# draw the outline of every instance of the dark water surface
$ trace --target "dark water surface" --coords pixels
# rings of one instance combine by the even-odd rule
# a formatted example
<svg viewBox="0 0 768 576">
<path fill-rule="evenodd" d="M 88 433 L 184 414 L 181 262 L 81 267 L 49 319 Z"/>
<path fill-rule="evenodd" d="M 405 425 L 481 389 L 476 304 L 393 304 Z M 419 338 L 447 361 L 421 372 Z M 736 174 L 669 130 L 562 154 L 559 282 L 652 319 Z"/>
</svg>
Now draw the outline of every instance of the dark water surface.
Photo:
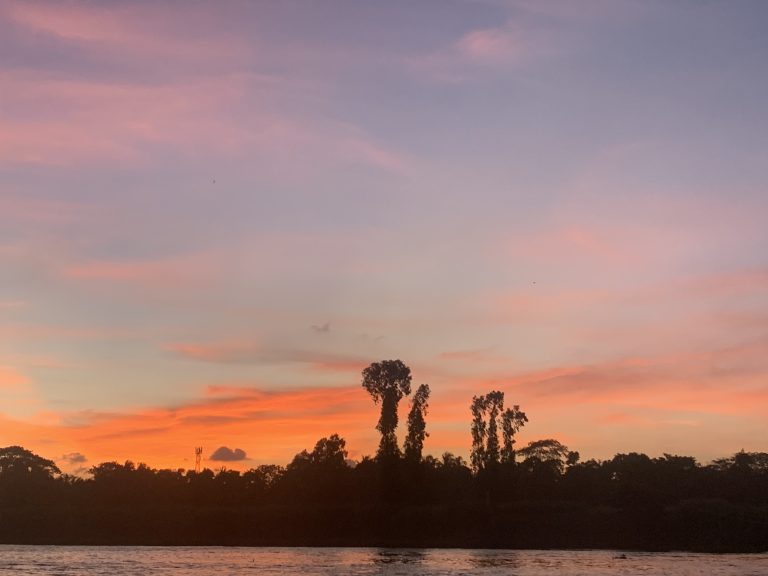
<svg viewBox="0 0 768 576">
<path fill-rule="evenodd" d="M 612 551 L 556 551 L 367 549 L 363 548 L 231 548 L 209 547 L 88 547 L 52 546 L 0 546 L 0 575 L 156 575 L 163 574 L 181 576 L 263 574 L 312 576 L 317 575 L 491 575 L 528 576 L 550 575 L 581 576 L 617 575 L 632 576 L 723 576 L 768 576 L 768 554 L 748 555 L 722 555 L 675 553 L 624 553 Z"/>
</svg>

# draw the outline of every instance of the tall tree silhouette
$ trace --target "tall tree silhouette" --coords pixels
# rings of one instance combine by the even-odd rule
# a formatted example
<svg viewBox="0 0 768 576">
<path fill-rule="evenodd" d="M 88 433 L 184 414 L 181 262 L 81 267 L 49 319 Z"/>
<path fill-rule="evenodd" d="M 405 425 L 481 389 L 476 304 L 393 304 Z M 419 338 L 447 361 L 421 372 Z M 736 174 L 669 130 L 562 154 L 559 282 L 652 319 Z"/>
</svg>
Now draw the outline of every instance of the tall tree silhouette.
<svg viewBox="0 0 768 576">
<path fill-rule="evenodd" d="M 426 384 L 421 384 L 413 396 L 411 403 L 411 408 L 408 417 L 408 433 L 404 443 L 404 447 L 405 457 L 409 460 L 417 462 L 421 461 L 424 441 L 427 436 L 425 416 L 427 411 L 430 392 L 430 387 Z"/>
<path fill-rule="evenodd" d="M 473 397 L 471 405 L 472 421 L 471 428 L 472 442 L 471 457 L 470 457 L 472 468 L 477 471 L 483 468 L 486 457 L 487 424 L 485 420 L 486 404 L 486 397 L 482 395 Z"/>
<path fill-rule="evenodd" d="M 514 436 L 528 420 L 526 414 L 520 410 L 519 404 L 512 407 L 504 411 L 502 418 L 502 423 L 503 445 L 501 457 L 502 462 L 509 462 L 514 463 L 515 459 L 515 452 L 514 447 L 515 441 Z"/>
<path fill-rule="evenodd" d="M 410 394 L 411 388 L 411 371 L 401 360 L 385 360 L 370 365 L 362 371 L 362 385 L 369 393 L 377 404 L 381 401 L 381 414 L 376 428 L 382 435 L 377 455 L 381 458 L 399 457 L 400 453 L 395 432 L 398 424 L 397 408 L 402 397 Z"/>
<path fill-rule="evenodd" d="M 499 391 L 493 391 L 486 395 L 486 412 L 488 420 L 487 432 L 486 457 L 485 466 L 487 467 L 498 463 L 500 458 L 500 444 L 498 434 L 498 422 L 499 416 L 503 410 L 504 397 L 504 393 Z"/>
<path fill-rule="evenodd" d="M 492 391 L 487 394 L 473 397 L 471 409 L 473 419 L 471 427 L 472 441 L 471 463 L 473 468 L 476 472 L 488 468 L 497 464 L 501 461 L 508 462 L 514 461 L 514 434 L 529 420 L 516 404 L 512 409 L 504 410 L 504 393 L 500 391 Z M 502 448 L 499 441 L 498 431 L 500 419 L 504 443 Z"/>
</svg>

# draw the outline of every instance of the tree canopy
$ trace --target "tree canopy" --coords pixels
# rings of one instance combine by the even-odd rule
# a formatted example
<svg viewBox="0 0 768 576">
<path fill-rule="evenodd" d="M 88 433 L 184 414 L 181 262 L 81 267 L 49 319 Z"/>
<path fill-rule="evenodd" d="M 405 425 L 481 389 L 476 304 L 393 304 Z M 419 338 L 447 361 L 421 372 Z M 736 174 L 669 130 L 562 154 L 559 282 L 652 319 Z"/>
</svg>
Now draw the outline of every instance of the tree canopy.
<svg viewBox="0 0 768 576">
<path fill-rule="evenodd" d="M 375 403 L 381 402 L 381 413 L 376 428 L 381 434 L 381 439 L 377 455 L 382 458 L 393 458 L 400 455 L 396 434 L 396 430 L 398 423 L 398 405 L 403 396 L 409 395 L 411 391 L 411 372 L 409 367 L 399 360 L 386 360 L 373 363 L 362 371 L 362 385 L 372 397 Z"/>
</svg>

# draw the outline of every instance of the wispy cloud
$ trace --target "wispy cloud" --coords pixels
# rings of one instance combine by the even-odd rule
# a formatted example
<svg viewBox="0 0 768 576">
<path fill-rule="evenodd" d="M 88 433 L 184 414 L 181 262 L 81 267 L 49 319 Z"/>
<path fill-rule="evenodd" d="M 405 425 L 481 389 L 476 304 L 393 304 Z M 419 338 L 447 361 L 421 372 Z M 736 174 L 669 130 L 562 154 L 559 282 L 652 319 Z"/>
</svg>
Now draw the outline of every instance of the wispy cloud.
<svg viewBox="0 0 768 576">
<path fill-rule="evenodd" d="M 370 362 L 360 357 L 350 356 L 306 349 L 296 349 L 279 347 L 253 342 L 223 342 L 221 343 L 173 343 L 166 345 L 166 350 L 190 360 L 226 364 L 271 364 L 294 363 L 308 364 L 316 368 L 326 371 L 360 371 Z"/>
<path fill-rule="evenodd" d="M 238 37 L 220 32 L 220 28 L 214 25 L 202 26 L 204 19 L 209 22 L 217 20 L 217 11 L 192 10 L 181 13 L 166 4 L 142 5 L 113 3 L 107 4 L 61 4 L 46 2 L 25 2 L 11 1 L 6 6 L 5 14 L 12 22 L 35 35 L 49 35 L 78 46 L 84 51 L 105 54 L 114 60 L 125 60 L 128 56 L 139 57 L 144 61 L 153 58 L 166 65 L 170 61 L 178 65 L 182 62 L 195 62 L 203 69 L 214 62 L 241 63 L 240 59 L 245 47 Z"/>
<path fill-rule="evenodd" d="M 70 4 L 10 2 L 0 14 L 17 30 L 12 38 L 23 38 L 13 51 L 27 51 L 31 43 L 44 57 L 0 70 L 4 103 L 0 118 L 0 164 L 86 166 L 97 160 L 120 166 L 152 163 L 159 151 L 185 159 L 248 158 L 250 163 L 258 162 L 260 175 L 267 169 L 295 174 L 295 153 L 305 160 L 303 170 L 358 164 L 386 171 L 402 172 L 407 165 L 403 155 L 353 123 L 328 118 L 313 99 L 292 107 L 285 102 L 296 99 L 297 85 L 308 81 L 304 78 L 288 79 L 263 71 L 276 69 L 247 28 L 215 25 L 228 15 L 202 5 L 180 12 L 170 5 L 96 4 Z M 42 36 L 60 43 L 40 42 Z"/>
<path fill-rule="evenodd" d="M 438 359 L 442 360 L 466 362 L 476 365 L 479 363 L 496 363 L 506 361 L 503 357 L 494 354 L 492 348 L 483 348 L 479 349 L 458 350 L 443 352 L 438 355 Z"/>
<path fill-rule="evenodd" d="M 467 60 L 484 65 L 499 65 L 512 62 L 520 58 L 524 49 L 519 39 L 510 27 L 492 28 L 474 30 L 466 34 L 456 42 L 454 49 L 459 56 Z"/>
<path fill-rule="evenodd" d="M 202 289 L 217 279 L 217 265 L 215 260 L 210 254 L 192 254 L 171 258 L 162 258 L 147 260 L 102 260 L 74 263 L 64 266 L 61 272 L 64 278 L 74 281 L 89 283 L 104 283 L 111 285 L 137 286 L 146 289 Z"/>
<path fill-rule="evenodd" d="M 419 76 L 429 80 L 448 83 L 459 83 L 475 77 L 481 72 L 497 72 L 511 69 L 522 63 L 529 52 L 528 40 L 524 38 L 523 31 L 510 24 L 498 27 L 470 30 L 450 44 L 430 52 L 409 58 L 408 63 L 412 70 Z"/>
<path fill-rule="evenodd" d="M 534 371 L 491 376 L 477 380 L 470 387 L 474 389 L 505 387 L 529 403 L 559 407 L 569 405 L 618 405 L 669 411 L 696 411 L 718 414 L 758 413 L 768 401 L 768 386 L 764 383 L 768 370 L 768 340 L 762 338 L 744 344 L 696 352 L 688 352 L 651 356 L 626 357 L 601 363 L 564 365 Z"/>
<path fill-rule="evenodd" d="M 303 156 L 312 160 L 303 167 L 316 170 L 320 167 L 358 164 L 398 173 L 407 169 L 407 162 L 402 154 L 382 144 L 361 128 L 312 116 L 309 111 L 295 114 L 279 110 L 280 89 L 257 76 L 245 74 L 187 79 L 168 84 L 149 85 L 54 79 L 0 71 L 0 81 L 4 86 L 5 111 L 0 115 L 0 162 L 10 164 L 39 164 L 61 166 L 80 166 L 97 160 L 108 161 L 120 166 L 144 164 L 152 161 L 158 151 L 175 154 L 184 159 L 250 157 L 273 171 L 286 169 L 294 164 L 293 154 L 303 150 Z M 45 116 L 35 111 L 41 102 L 47 109 Z"/>
<path fill-rule="evenodd" d="M 0 389 L 12 390 L 15 389 L 22 389 L 28 385 L 29 381 L 25 376 L 12 367 L 8 366 L 0 365 Z"/>
<path fill-rule="evenodd" d="M 13 194 L 6 190 L 0 193 L 0 220 L 6 228 L 17 228 L 28 227 L 32 225 L 51 225 L 72 223 L 82 221 L 86 218 L 93 215 L 93 211 L 90 206 L 75 201 L 59 199 L 34 197 L 20 193 Z"/>
</svg>

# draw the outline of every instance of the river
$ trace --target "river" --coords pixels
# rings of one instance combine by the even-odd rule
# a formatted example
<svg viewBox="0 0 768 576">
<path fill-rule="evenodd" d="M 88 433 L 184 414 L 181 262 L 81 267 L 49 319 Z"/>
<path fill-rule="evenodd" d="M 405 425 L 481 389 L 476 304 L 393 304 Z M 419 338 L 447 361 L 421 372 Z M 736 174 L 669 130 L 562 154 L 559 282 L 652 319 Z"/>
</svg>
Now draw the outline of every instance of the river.
<svg viewBox="0 0 768 576">
<path fill-rule="evenodd" d="M 444 549 L 415 550 L 407 549 L 327 548 L 128 547 L 23 546 L 0 546 L 0 575 L 104 575 L 115 576 L 142 575 L 199 576 L 258 574 L 317 576 L 366 575 L 438 576 L 442 575 L 571 576 L 619 575 L 624 576 L 768 576 L 768 554 L 741 555 L 737 554 L 646 553 L 607 551 L 535 551 Z"/>
</svg>

